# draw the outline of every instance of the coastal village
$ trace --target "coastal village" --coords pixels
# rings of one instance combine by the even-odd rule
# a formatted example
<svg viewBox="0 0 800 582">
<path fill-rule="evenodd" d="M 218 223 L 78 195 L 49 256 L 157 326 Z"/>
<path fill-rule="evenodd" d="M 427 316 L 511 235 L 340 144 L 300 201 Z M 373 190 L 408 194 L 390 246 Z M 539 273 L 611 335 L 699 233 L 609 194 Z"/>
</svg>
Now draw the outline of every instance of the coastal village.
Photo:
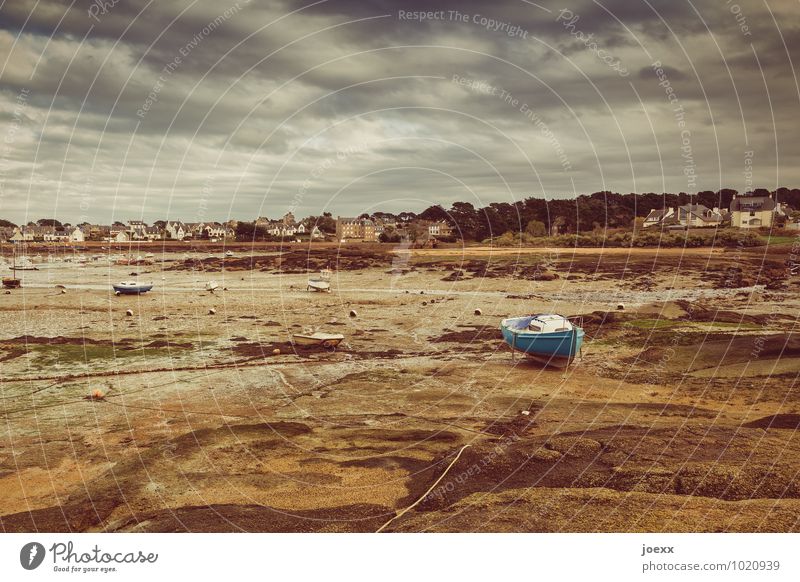
<svg viewBox="0 0 800 582">
<path fill-rule="evenodd" d="M 79 243 L 89 241 L 116 243 L 170 241 L 213 241 L 235 240 L 241 242 L 264 240 L 363 242 L 397 242 L 410 239 L 428 241 L 438 240 L 451 241 L 459 237 L 459 225 L 451 219 L 425 220 L 411 213 L 402 213 L 396 216 L 382 213 L 352 217 L 313 216 L 297 220 L 292 212 L 287 212 L 279 220 L 261 216 L 250 222 L 234 220 L 205 222 L 157 221 L 150 225 L 139 219 L 107 225 L 84 223 L 75 225 L 65 224 L 49 219 L 20 226 L 0 226 L 0 241 L 14 243 L 38 242 L 51 243 Z M 778 226 L 792 230 L 800 230 L 800 219 L 786 202 L 779 202 L 772 194 L 762 195 L 749 192 L 739 196 L 734 195 L 729 208 L 709 207 L 696 203 L 651 210 L 640 223 L 643 228 L 672 230 L 703 228 L 763 229 Z M 562 222 L 556 216 L 544 232 L 554 236 L 563 233 Z"/>
</svg>

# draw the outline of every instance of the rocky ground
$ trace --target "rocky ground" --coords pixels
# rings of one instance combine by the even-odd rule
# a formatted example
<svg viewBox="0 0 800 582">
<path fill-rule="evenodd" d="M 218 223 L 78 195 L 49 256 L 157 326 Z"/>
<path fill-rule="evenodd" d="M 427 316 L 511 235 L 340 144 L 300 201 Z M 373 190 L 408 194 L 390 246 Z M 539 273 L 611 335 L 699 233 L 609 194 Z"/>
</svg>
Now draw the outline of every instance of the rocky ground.
<svg viewBox="0 0 800 582">
<path fill-rule="evenodd" d="M 0 526 L 4 531 L 373 531 L 387 524 L 384 531 L 800 531 L 800 336 L 797 332 L 800 280 L 787 270 L 790 249 L 530 249 L 442 249 L 392 252 L 391 247 L 346 248 L 237 251 L 232 259 L 206 253 L 156 255 L 153 265 L 111 266 L 106 262 L 40 264 L 40 271 L 24 272 L 24 288 L 0 295 Z M 582 358 L 565 372 L 513 358 L 499 336 L 501 317 L 550 311 L 582 316 L 587 335 Z M 338 351 L 294 350 L 290 335 L 311 329 L 346 335 Z M 155 281 L 155 290 L 140 297 L 114 297 L 109 282 L 132 278 Z M 307 293 L 305 272 L 329 265 L 334 271 L 332 294 Z M 202 288 L 211 278 L 221 283 L 213 295 Z"/>
</svg>

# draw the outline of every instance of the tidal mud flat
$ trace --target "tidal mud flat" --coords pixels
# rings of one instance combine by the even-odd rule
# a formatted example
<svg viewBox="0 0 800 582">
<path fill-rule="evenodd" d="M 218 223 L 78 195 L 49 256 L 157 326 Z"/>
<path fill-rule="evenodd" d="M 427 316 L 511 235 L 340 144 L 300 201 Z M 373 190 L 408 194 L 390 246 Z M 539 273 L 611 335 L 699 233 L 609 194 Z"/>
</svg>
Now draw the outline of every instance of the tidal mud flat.
<svg viewBox="0 0 800 582">
<path fill-rule="evenodd" d="M 788 248 L 722 249 L 442 249 L 394 252 L 388 245 L 344 248 L 237 251 L 234 257 L 165 253 L 148 266 L 49 264 L 23 274 L 23 288 L 0 296 L 0 528 L 9 531 L 377 531 L 432 531 L 800 531 L 800 337 L 800 277 L 791 274 Z M 512 357 L 499 334 L 500 318 L 535 312 L 582 316 L 587 336 L 581 357 L 567 372 Z M 335 351 L 293 348 L 290 335 L 315 330 L 343 334 L 346 341 Z M 133 277 L 156 284 L 146 296 L 115 297 L 109 283 Z M 329 265 L 334 271 L 331 294 L 306 292 L 307 274 Z M 203 289 L 209 279 L 220 283 L 214 294 Z"/>
</svg>

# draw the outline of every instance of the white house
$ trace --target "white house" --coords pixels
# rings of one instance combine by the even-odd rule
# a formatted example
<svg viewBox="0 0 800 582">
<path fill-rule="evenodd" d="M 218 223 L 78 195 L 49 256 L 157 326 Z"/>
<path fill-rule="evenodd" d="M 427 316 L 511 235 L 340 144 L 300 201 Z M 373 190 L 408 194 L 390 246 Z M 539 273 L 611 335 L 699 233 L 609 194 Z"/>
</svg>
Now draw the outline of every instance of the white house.
<svg viewBox="0 0 800 582">
<path fill-rule="evenodd" d="M 675 215 L 675 210 L 670 207 L 669 208 L 659 209 L 653 209 L 645 218 L 643 225 L 644 228 L 661 225 L 664 225 L 675 221 L 669 219 L 674 219 Z"/>
<path fill-rule="evenodd" d="M 143 221 L 137 220 L 132 220 L 128 222 L 128 230 L 129 240 L 145 240 L 146 238 L 145 230 L 147 229 L 146 225 Z"/>
<path fill-rule="evenodd" d="M 785 217 L 786 213 L 785 205 L 780 204 L 771 196 L 756 196 L 750 192 L 738 197 L 734 196 L 730 204 L 731 226 L 741 228 L 752 228 L 771 227 L 775 219 Z"/>
<path fill-rule="evenodd" d="M 86 238 L 86 234 L 82 228 L 76 226 L 74 229 L 72 229 L 68 236 L 70 242 L 85 242 Z"/>
<path fill-rule="evenodd" d="M 162 230 L 155 226 L 147 226 L 144 230 L 144 235 L 147 241 L 153 241 L 158 240 L 162 238 Z"/>
<path fill-rule="evenodd" d="M 225 238 L 226 234 L 226 228 L 221 224 L 216 222 L 205 224 L 204 231 L 206 238 Z"/>
<path fill-rule="evenodd" d="M 176 222 L 172 221 L 168 221 L 165 227 L 167 238 L 174 240 L 183 240 L 187 233 L 187 229 L 186 225 L 179 221 Z"/>
</svg>

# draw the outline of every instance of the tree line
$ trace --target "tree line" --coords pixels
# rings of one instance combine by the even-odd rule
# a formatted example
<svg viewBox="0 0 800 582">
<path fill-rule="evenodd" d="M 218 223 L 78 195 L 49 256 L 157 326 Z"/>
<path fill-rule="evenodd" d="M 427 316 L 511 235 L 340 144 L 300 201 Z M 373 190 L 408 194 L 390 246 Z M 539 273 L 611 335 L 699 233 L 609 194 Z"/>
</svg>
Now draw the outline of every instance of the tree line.
<svg viewBox="0 0 800 582">
<path fill-rule="evenodd" d="M 704 191 L 692 195 L 685 193 L 664 193 L 622 194 L 606 191 L 583 195 L 570 199 L 546 199 L 530 197 L 514 203 L 499 202 L 478 208 L 467 202 L 455 202 L 448 210 L 439 205 L 431 206 L 416 217 L 422 219 L 438 221 L 446 220 L 453 226 L 458 237 L 467 240 L 483 240 L 503 235 L 508 232 L 525 233 L 534 236 L 543 236 L 552 232 L 555 225 L 560 234 L 577 234 L 595 231 L 599 229 L 632 228 L 635 218 L 646 216 L 651 210 L 693 204 L 701 204 L 709 208 L 728 209 L 733 198 L 738 192 L 731 189 L 723 189 L 716 192 Z M 772 192 L 765 189 L 756 189 L 753 194 L 763 196 L 773 195 L 780 202 L 787 203 L 791 209 L 800 209 L 800 189 L 780 188 Z"/>
</svg>

